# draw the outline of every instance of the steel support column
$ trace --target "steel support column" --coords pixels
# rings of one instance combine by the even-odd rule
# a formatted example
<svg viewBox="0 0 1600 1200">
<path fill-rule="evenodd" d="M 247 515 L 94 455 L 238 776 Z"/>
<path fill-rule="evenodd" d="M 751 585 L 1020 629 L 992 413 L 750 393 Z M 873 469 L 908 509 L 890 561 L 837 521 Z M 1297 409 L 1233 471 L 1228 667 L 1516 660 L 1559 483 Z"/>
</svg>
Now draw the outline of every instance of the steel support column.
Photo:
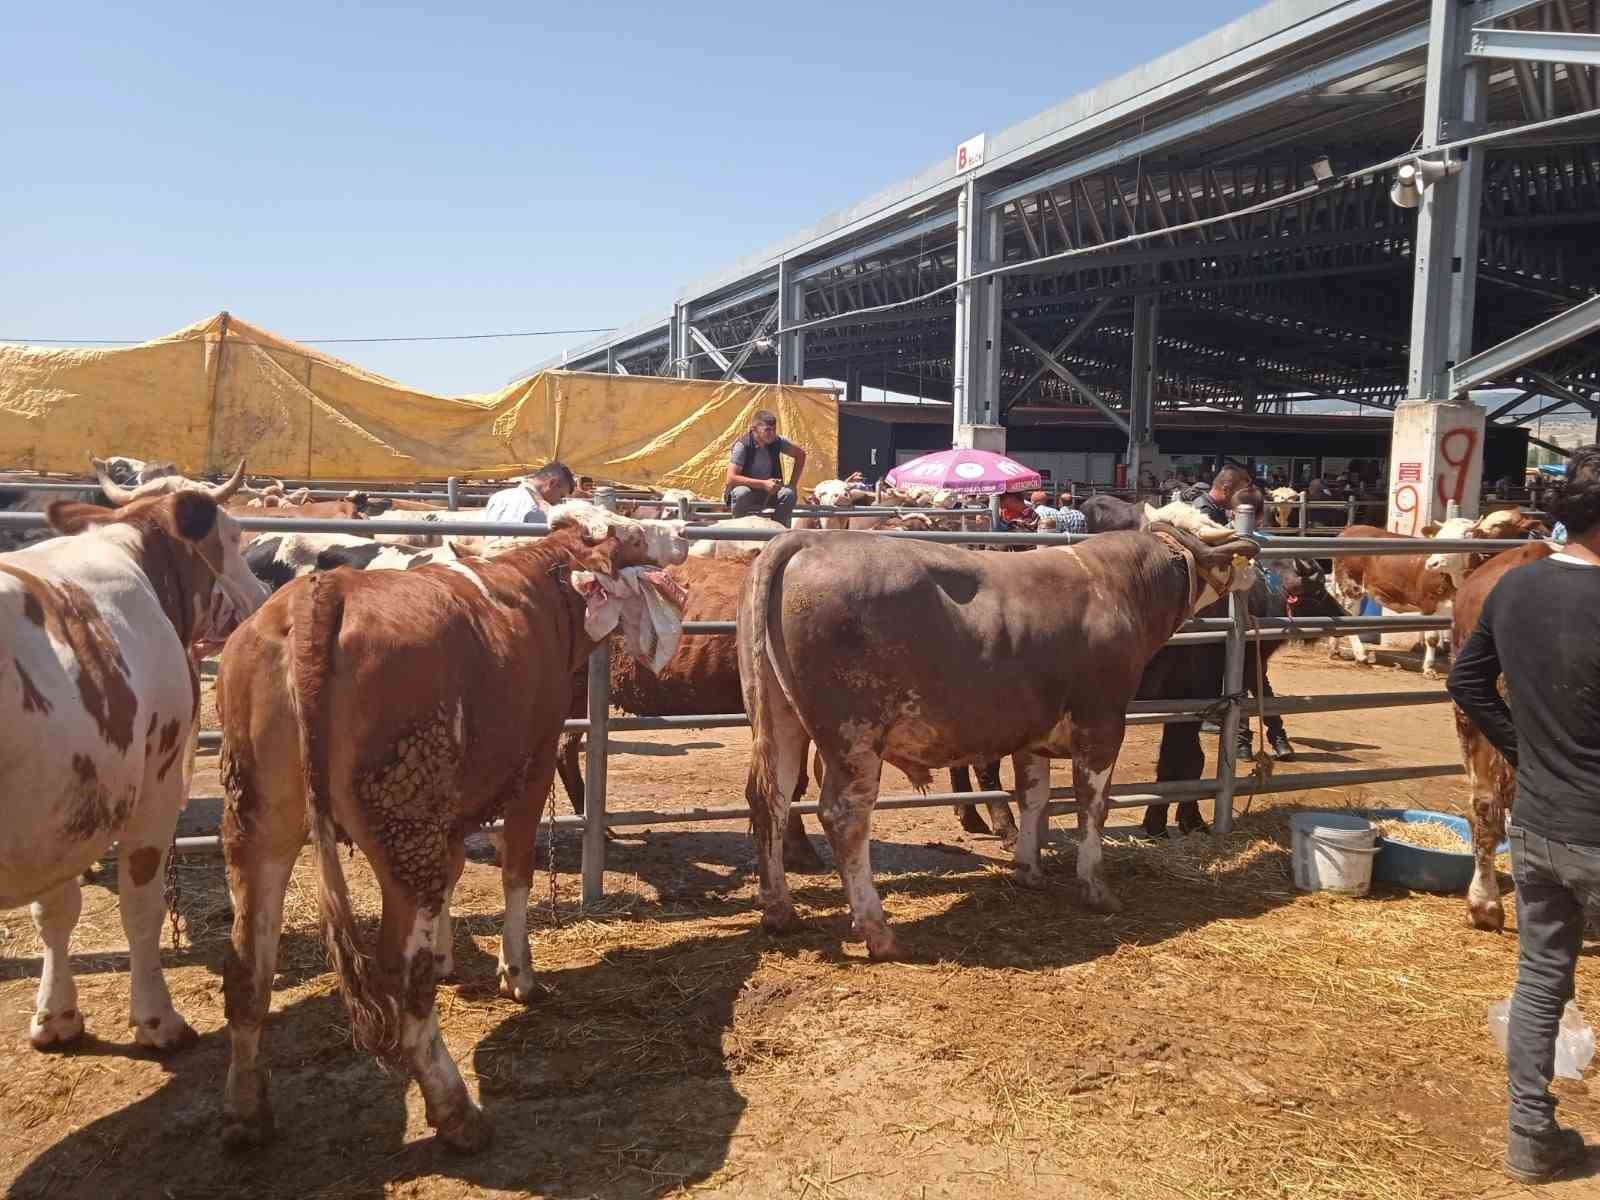
<svg viewBox="0 0 1600 1200">
<path fill-rule="evenodd" d="M 680 378 L 696 378 L 697 349 L 692 336 L 690 313 L 687 304 L 675 301 L 669 327 L 669 373 Z"/>
<path fill-rule="evenodd" d="M 778 367 L 777 382 L 781 385 L 803 385 L 805 381 L 805 332 L 787 332 L 795 325 L 804 323 L 806 319 L 803 285 L 797 277 L 795 266 L 786 260 L 779 264 L 778 293 Z"/>
<path fill-rule="evenodd" d="M 1460 151 L 1461 171 L 1422 188 L 1415 246 L 1413 309 L 1408 390 L 1411 400 L 1448 400 L 1451 396 L 1449 373 L 1454 365 L 1470 356 L 1478 256 L 1479 225 L 1483 185 L 1483 152 L 1479 147 Z M 1424 121 L 1420 153 L 1424 155 L 1436 145 L 1480 133 L 1487 109 L 1487 63 L 1469 57 L 1471 7 L 1458 0 L 1433 0 Z"/>
<path fill-rule="evenodd" d="M 1155 449 L 1153 438 L 1158 311 L 1158 297 L 1153 293 L 1135 297 L 1134 315 L 1127 463 L 1128 486 L 1137 488 L 1140 469 L 1152 462 Z"/>
<path fill-rule="evenodd" d="M 963 427 L 997 425 L 999 421 L 1000 311 L 998 277 L 973 282 L 969 279 L 999 261 L 1001 246 L 1000 210 L 985 211 L 975 179 L 968 179 L 957 198 L 957 278 L 955 334 L 952 386 L 954 434 L 958 438 Z"/>
</svg>

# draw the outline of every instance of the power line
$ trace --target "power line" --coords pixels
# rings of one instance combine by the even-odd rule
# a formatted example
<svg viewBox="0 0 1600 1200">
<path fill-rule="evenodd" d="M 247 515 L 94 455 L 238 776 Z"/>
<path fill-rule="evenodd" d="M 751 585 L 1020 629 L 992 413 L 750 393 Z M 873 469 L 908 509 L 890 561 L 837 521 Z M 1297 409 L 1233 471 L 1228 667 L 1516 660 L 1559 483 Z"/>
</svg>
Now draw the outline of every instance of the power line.
<svg viewBox="0 0 1600 1200">
<path fill-rule="evenodd" d="M 371 337 L 286 338 L 285 340 L 306 344 L 367 344 L 421 342 L 440 342 L 519 338 L 615 332 L 616 327 L 583 328 L 484 333 L 461 335 L 434 335 Z M 132 345 L 143 344 L 152 339 L 58 338 L 0 338 L 0 343 L 31 345 Z M 241 338 L 228 338 L 243 344 L 267 345 L 263 343 L 251 343 Z M 153 339 L 159 341 L 177 339 Z"/>
</svg>

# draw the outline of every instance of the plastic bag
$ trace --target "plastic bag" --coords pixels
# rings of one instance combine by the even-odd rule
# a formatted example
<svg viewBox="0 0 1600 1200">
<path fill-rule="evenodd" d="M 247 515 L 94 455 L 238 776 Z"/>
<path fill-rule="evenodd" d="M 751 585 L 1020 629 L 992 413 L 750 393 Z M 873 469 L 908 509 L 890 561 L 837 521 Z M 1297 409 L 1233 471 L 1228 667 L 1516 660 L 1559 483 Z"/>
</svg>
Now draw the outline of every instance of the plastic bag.
<svg viewBox="0 0 1600 1200">
<path fill-rule="evenodd" d="M 1575 1002 L 1569 1001 L 1565 1006 L 1556 1041 L 1554 1070 L 1555 1076 L 1579 1080 L 1594 1057 L 1596 1049 L 1596 1032 L 1589 1026 Z M 1507 1048 L 1510 998 L 1489 1004 L 1487 1011 L 1487 1019 L 1491 1034 L 1503 1055 Z"/>
</svg>

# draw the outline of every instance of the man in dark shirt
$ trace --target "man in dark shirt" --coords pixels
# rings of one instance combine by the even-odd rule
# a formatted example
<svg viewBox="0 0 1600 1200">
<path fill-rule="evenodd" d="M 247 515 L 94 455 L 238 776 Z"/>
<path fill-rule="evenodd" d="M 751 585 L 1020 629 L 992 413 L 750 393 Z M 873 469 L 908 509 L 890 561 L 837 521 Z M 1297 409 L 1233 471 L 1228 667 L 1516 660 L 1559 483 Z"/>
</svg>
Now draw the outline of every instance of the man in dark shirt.
<svg viewBox="0 0 1600 1200">
<path fill-rule="evenodd" d="M 1209 489 L 1191 501 L 1192 506 L 1220 525 L 1227 525 L 1231 523 L 1232 498 L 1234 493 L 1252 482 L 1248 471 L 1234 464 L 1227 464 L 1216 474 Z"/>
<path fill-rule="evenodd" d="M 1564 1006 L 1573 997 L 1576 961 L 1584 932 L 1585 907 L 1600 904 L 1600 446 L 1577 450 L 1569 465 L 1569 485 L 1549 509 L 1569 530 L 1564 552 L 1508 572 L 1487 596 L 1478 625 L 1457 656 L 1447 683 L 1451 697 L 1516 770 L 1516 794 L 1508 825 L 1518 913 L 1519 969 L 1510 1012 L 1507 1055 L 1510 1099 L 1507 1172 L 1526 1183 L 1547 1180 L 1584 1158 L 1582 1135 L 1555 1124 L 1556 1101 L 1549 1093 L 1557 1034 Z M 1496 687 L 1504 674 L 1510 706 Z"/>
<path fill-rule="evenodd" d="M 762 409 L 755 414 L 749 431 L 734 443 L 730 453 L 725 485 L 725 500 L 736 518 L 770 510 L 777 521 L 786 526 L 790 525 L 797 495 L 796 488 L 806 463 L 806 451 L 778 435 L 776 414 Z M 784 482 L 780 454 L 794 459 L 790 482 Z"/>
</svg>

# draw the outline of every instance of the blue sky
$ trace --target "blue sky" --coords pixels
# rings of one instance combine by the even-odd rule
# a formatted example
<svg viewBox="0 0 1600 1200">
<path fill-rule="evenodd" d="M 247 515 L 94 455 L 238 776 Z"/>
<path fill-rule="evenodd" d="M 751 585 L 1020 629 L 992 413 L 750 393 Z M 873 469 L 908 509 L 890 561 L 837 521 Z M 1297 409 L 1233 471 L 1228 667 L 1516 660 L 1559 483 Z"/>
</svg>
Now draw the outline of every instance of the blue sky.
<svg viewBox="0 0 1600 1200">
<path fill-rule="evenodd" d="M 1148 0 L 1139 6 L 1047 4 L 810 3 L 773 9 L 741 3 L 343 6 L 292 1 L 267 7 L 68 4 L 14 7 L 0 42 L 0 109 L 10 117 L 0 186 L 0 338 L 140 338 L 162 334 L 222 308 L 291 337 L 367 337 L 617 325 L 666 302 L 677 287 L 949 153 L 968 134 L 996 131 L 1246 12 L 1245 0 Z M 574 338 L 329 348 L 412 386 L 448 393 L 489 390 Z"/>
</svg>

